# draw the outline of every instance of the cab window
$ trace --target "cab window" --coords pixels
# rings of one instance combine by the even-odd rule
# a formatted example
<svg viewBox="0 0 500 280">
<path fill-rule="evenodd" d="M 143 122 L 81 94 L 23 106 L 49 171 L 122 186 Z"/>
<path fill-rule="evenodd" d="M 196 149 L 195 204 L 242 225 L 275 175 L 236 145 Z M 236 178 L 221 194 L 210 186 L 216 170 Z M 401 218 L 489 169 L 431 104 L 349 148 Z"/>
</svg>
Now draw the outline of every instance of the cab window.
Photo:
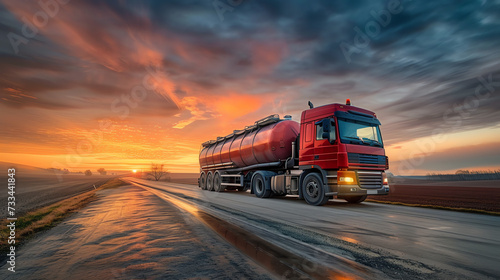
<svg viewBox="0 0 500 280">
<path fill-rule="evenodd" d="M 316 140 L 323 140 L 323 125 L 320 123 L 316 125 Z M 331 126 L 330 136 L 329 138 L 330 142 L 333 142 L 335 139 L 336 141 L 335 126 L 333 122 L 332 121 Z"/>
</svg>

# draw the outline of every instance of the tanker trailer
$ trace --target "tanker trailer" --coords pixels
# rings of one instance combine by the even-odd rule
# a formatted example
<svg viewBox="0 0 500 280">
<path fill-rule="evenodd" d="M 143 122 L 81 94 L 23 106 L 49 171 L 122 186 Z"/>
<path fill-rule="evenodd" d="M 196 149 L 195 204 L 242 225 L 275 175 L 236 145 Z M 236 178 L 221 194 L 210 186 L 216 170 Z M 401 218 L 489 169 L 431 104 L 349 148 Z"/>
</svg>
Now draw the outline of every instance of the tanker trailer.
<svg viewBox="0 0 500 280">
<path fill-rule="evenodd" d="M 203 143 L 199 157 L 200 167 L 199 187 L 204 190 L 220 192 L 226 190 L 249 191 L 261 199 L 272 196 L 297 195 L 311 205 L 322 205 L 330 199 L 335 197 L 344 199 L 351 203 L 359 203 L 365 200 L 368 195 L 386 195 L 390 191 L 384 170 L 388 169 L 388 160 L 385 153 L 379 127 L 380 123 L 374 112 L 351 106 L 349 99 L 346 104 L 331 104 L 315 108 L 309 101 L 310 109 L 302 112 L 300 125 L 287 116 L 282 119 L 277 115 L 270 115 L 241 130 L 235 130 L 229 135 L 212 140 Z"/>
</svg>

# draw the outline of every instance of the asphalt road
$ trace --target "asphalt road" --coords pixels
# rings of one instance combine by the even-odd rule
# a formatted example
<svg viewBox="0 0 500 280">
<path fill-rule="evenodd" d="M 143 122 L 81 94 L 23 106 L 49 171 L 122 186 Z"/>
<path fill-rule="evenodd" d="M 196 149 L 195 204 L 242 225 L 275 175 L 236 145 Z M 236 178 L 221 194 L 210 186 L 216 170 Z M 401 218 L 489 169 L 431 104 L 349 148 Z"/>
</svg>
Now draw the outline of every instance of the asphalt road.
<svg viewBox="0 0 500 280">
<path fill-rule="evenodd" d="M 184 213 L 171 204 L 167 203 L 152 193 L 140 187 L 127 185 L 119 188 L 106 189 L 97 191 L 98 200 L 92 202 L 87 206 L 57 226 L 40 234 L 24 245 L 16 248 L 15 272 L 7 271 L 11 264 L 5 263 L 0 269 L 0 279 L 180 279 L 274 279 L 269 273 L 230 245 L 191 216 Z"/>
<path fill-rule="evenodd" d="M 237 224 L 257 229 L 260 233 L 267 232 L 267 238 L 287 246 L 285 239 L 292 239 L 315 247 L 323 251 L 350 259 L 381 272 L 389 278 L 402 279 L 499 279 L 500 273 L 500 217 L 479 214 L 371 203 L 352 205 L 339 200 L 334 200 L 321 207 L 310 206 L 296 197 L 284 197 L 265 199 L 259 199 L 249 193 L 228 192 L 220 193 L 204 191 L 193 185 L 146 181 L 135 179 L 130 180 L 149 185 L 152 190 L 159 190 L 176 196 L 201 209 L 207 210 Z"/>
</svg>

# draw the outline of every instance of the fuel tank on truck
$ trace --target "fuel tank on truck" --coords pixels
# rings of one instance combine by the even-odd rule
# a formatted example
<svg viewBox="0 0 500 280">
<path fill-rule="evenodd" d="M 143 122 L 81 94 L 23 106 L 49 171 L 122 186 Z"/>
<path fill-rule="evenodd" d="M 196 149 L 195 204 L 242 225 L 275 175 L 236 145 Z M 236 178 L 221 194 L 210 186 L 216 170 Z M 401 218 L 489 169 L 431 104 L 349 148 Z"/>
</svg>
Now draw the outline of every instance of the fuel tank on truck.
<svg viewBox="0 0 500 280">
<path fill-rule="evenodd" d="M 218 139 L 205 142 L 199 157 L 200 165 L 202 169 L 216 168 L 216 169 L 244 167 L 257 164 L 268 163 L 286 160 L 292 155 L 292 144 L 297 138 L 299 131 L 299 123 L 291 120 L 282 120 L 274 114 L 273 118 L 269 117 L 259 121 L 254 125 L 241 130 L 237 131 L 225 137 L 218 137 Z"/>
</svg>

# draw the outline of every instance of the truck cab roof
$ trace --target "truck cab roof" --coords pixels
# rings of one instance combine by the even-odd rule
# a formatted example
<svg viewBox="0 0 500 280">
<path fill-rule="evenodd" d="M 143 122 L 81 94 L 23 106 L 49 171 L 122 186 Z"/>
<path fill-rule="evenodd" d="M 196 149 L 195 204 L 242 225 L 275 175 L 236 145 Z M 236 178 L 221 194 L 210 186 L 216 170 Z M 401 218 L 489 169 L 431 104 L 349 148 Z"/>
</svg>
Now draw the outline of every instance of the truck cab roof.
<svg viewBox="0 0 500 280">
<path fill-rule="evenodd" d="M 349 105 L 334 103 L 335 104 L 330 104 L 322 106 L 317 107 L 303 111 L 301 117 L 301 122 L 303 123 L 311 120 L 315 120 L 327 117 L 332 116 L 338 111 L 347 112 L 356 112 L 361 114 L 368 115 L 376 119 L 376 115 L 374 112 L 361 108 Z"/>
</svg>

